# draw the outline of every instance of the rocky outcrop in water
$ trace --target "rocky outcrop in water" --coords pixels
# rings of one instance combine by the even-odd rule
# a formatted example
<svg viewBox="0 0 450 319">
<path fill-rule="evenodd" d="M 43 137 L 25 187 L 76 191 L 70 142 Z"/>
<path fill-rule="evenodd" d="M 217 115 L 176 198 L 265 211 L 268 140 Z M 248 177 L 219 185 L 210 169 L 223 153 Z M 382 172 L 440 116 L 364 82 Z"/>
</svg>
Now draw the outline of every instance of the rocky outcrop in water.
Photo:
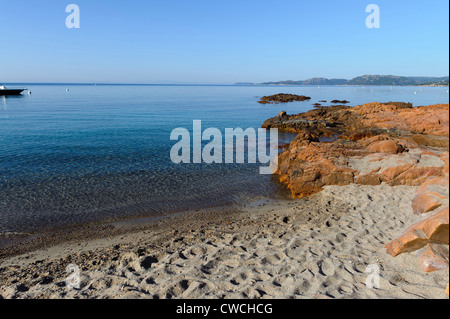
<svg viewBox="0 0 450 319">
<path fill-rule="evenodd" d="M 332 100 L 331 103 L 336 104 L 346 104 L 350 103 L 349 101 L 345 100 Z"/>
<path fill-rule="evenodd" d="M 319 191 L 326 185 L 343 185 L 351 183 L 376 185 L 384 182 L 390 185 L 406 185 L 419 186 L 430 176 L 445 176 L 445 166 L 442 156 L 448 149 L 449 123 L 448 104 L 414 108 L 407 104 L 393 104 L 371 103 L 354 107 L 346 106 L 326 107 L 295 115 L 289 115 L 284 112 L 275 117 L 264 122 L 263 127 L 299 133 L 297 137 L 279 157 L 279 165 L 277 173 L 281 181 L 287 184 L 294 197 L 308 196 Z M 334 141 L 323 143 L 318 142 L 326 136 Z"/>
<path fill-rule="evenodd" d="M 269 96 L 264 96 L 257 102 L 261 104 L 280 103 L 284 103 L 296 101 L 306 101 L 311 99 L 312 98 L 306 96 L 300 95 L 291 94 L 279 93 L 281 94 L 277 94 Z"/>
<path fill-rule="evenodd" d="M 287 115 L 282 119 L 276 116 L 264 122 L 262 126 L 266 128 L 275 127 L 285 131 L 294 132 L 307 132 L 320 136 L 339 136 L 339 138 L 356 141 L 366 138 L 384 134 L 397 138 L 403 138 L 414 144 L 437 147 L 449 147 L 449 123 L 448 104 L 442 104 L 418 107 L 413 108 L 411 104 L 405 103 L 392 102 L 390 103 L 371 103 L 353 107 L 342 105 L 321 108 L 294 115 Z"/>
</svg>

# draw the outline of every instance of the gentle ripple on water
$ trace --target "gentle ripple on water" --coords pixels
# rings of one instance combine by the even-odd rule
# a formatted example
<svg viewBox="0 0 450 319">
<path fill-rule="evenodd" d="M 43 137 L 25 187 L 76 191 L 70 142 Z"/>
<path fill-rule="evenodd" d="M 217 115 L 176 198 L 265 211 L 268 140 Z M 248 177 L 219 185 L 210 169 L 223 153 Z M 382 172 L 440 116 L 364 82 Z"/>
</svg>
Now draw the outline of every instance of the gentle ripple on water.
<svg viewBox="0 0 450 319">
<path fill-rule="evenodd" d="M 253 198 L 272 197 L 280 192 L 279 184 L 269 176 L 259 175 L 259 165 L 212 164 L 178 165 L 171 163 L 169 153 L 174 142 L 168 139 L 173 128 L 182 127 L 192 130 L 192 120 L 202 120 L 203 127 L 236 128 L 260 127 L 263 121 L 285 110 L 290 114 L 306 111 L 319 100 L 346 99 L 353 105 L 376 101 L 402 101 L 422 105 L 448 102 L 448 88 L 378 87 L 373 88 L 349 87 L 197 86 L 94 86 L 72 85 L 68 93 L 63 85 L 27 85 L 33 94 L 20 97 L 0 97 L 0 232 L 18 232 L 95 221 L 119 219 L 135 216 L 164 214 L 181 210 L 223 205 Z M 256 102 L 259 97 L 282 92 L 309 95 L 312 101 L 275 105 L 261 105 Z M 280 135 L 280 144 L 288 142 L 293 135 Z"/>
</svg>

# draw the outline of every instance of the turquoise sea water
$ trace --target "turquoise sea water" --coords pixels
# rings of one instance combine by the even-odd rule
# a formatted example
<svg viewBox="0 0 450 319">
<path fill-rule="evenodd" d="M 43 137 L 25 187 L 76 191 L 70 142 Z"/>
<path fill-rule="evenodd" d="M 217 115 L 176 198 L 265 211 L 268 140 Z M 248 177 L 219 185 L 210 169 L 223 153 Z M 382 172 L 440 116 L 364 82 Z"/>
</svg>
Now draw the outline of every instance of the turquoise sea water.
<svg viewBox="0 0 450 319">
<path fill-rule="evenodd" d="M 96 221 L 104 221 L 139 216 L 161 215 L 182 210 L 215 206 L 267 197 L 278 196 L 280 188 L 275 179 L 258 173 L 260 165 L 216 164 L 173 164 L 170 160 L 170 150 L 175 142 L 169 140 L 173 128 L 184 127 L 192 131 L 192 120 L 202 120 L 202 128 L 259 128 L 264 121 L 284 110 L 290 114 L 308 111 L 318 100 L 347 99 L 354 105 L 376 101 L 382 102 L 393 101 L 411 102 L 416 106 L 448 102 L 448 88 L 394 87 L 337 87 L 239 86 L 89 85 L 29 85 L 24 85 L 33 93 L 16 97 L 0 97 L 0 233 L 29 231 Z M 312 101 L 273 105 L 257 104 L 258 97 L 282 92 L 312 96 Z M 280 135 L 280 144 L 290 140 L 290 135 Z"/>
</svg>

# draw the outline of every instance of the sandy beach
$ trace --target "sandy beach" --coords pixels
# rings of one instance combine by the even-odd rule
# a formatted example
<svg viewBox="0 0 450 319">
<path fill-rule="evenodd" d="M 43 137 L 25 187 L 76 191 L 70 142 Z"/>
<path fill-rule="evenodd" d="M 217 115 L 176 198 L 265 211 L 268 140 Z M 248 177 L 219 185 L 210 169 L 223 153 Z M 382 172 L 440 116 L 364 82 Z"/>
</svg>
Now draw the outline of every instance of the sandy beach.
<svg viewBox="0 0 450 319">
<path fill-rule="evenodd" d="M 400 235 L 405 226 L 415 223 L 422 218 L 411 213 L 411 200 L 419 187 L 405 186 L 365 186 L 352 184 L 345 186 L 327 186 L 324 191 L 304 199 L 274 201 L 262 200 L 245 206 L 205 210 L 183 214 L 144 225 L 142 220 L 133 221 L 142 228 L 126 234 L 99 239 L 74 241 L 0 260 L 0 298 L 264 298 L 448 298 L 444 291 L 449 279 L 448 272 L 423 273 L 419 268 L 415 254 L 404 254 L 394 258 L 386 254 L 384 246 Z M 66 285 L 66 278 L 72 274 L 66 270 L 69 264 L 79 266 L 81 283 L 78 289 Z M 366 287 L 371 265 L 378 265 L 380 272 L 380 285 L 379 289 Z M 133 227 L 131 222 L 113 225 L 116 228 Z"/>
</svg>

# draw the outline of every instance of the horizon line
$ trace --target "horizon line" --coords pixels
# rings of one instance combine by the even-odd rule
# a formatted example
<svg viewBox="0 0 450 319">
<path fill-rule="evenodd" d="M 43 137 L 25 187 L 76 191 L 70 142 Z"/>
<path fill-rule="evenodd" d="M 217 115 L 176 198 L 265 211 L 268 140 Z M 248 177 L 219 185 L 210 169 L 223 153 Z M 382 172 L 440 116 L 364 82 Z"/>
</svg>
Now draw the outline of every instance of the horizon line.
<svg viewBox="0 0 450 319">
<path fill-rule="evenodd" d="M 28 81 L 0 82 L 0 84 L 8 84 L 12 85 L 21 84 L 46 85 L 65 85 L 63 84 L 72 85 L 133 85 L 137 86 L 164 85 L 189 85 L 193 86 L 200 85 L 204 86 L 211 85 L 211 86 L 218 85 L 233 85 L 258 84 L 271 83 L 293 81 L 295 82 L 321 78 L 331 80 L 337 79 L 344 80 L 350 80 L 356 78 L 341 78 L 335 77 L 329 78 L 320 76 L 316 76 L 303 80 L 287 80 L 256 82 L 243 81 L 222 83 L 182 83 L 184 82 L 176 83 L 138 83 L 102 82 L 88 81 L 90 82 L 33 82 Z M 410 77 L 419 77 L 438 78 L 442 78 L 449 77 L 449 75 L 439 76 L 414 75 L 408 76 L 402 75 L 384 74 L 363 74 L 355 77 L 360 77 L 369 75 L 380 76 L 387 76 Z"/>
</svg>

